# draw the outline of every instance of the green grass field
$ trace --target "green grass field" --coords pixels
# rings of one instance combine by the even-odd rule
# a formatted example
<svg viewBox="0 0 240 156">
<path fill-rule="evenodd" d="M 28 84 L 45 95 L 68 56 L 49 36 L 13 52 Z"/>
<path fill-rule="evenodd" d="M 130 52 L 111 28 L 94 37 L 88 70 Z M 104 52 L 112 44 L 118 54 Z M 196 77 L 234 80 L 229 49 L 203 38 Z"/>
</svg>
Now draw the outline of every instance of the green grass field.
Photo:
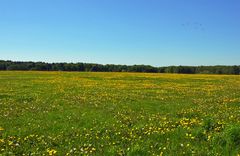
<svg viewBox="0 0 240 156">
<path fill-rule="evenodd" d="M 240 76 L 226 75 L 188 75 L 166 74 L 128 73 L 106 73 L 52 72 L 28 72 L 6 71 L 0 73 L 0 155 L 119 155 L 204 155 L 240 155 Z"/>
</svg>

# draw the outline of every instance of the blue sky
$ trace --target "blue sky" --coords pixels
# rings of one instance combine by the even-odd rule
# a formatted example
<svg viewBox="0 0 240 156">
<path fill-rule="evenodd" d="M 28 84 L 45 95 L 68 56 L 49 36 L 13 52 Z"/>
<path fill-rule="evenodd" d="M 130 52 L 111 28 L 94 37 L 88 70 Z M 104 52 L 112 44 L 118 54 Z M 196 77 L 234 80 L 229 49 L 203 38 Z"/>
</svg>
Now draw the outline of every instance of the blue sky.
<svg viewBox="0 0 240 156">
<path fill-rule="evenodd" d="M 42 61 L 49 62 L 86 62 L 106 64 L 147 64 L 156 66 L 177 65 L 229 65 L 240 64 L 240 0 L 0 0 L 0 60 Z"/>
</svg>

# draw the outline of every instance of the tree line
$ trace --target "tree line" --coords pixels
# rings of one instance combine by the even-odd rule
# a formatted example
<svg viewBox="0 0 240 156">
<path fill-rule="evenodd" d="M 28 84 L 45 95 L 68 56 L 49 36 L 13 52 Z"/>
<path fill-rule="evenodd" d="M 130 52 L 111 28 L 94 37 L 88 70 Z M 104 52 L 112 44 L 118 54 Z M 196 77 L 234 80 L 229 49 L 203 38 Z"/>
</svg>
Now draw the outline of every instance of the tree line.
<svg viewBox="0 0 240 156">
<path fill-rule="evenodd" d="M 240 74 L 240 65 L 228 66 L 219 65 L 217 66 L 175 66 L 159 67 L 155 67 L 148 65 L 122 65 L 106 64 L 106 65 L 90 63 L 54 63 L 36 62 L 32 62 L 12 61 L 8 61 L 0 60 L 0 70 L 26 70 L 47 71 L 78 71 L 99 72 L 137 72 L 158 73 L 175 73 L 192 74 L 196 74 L 200 73 L 205 74 Z"/>
</svg>

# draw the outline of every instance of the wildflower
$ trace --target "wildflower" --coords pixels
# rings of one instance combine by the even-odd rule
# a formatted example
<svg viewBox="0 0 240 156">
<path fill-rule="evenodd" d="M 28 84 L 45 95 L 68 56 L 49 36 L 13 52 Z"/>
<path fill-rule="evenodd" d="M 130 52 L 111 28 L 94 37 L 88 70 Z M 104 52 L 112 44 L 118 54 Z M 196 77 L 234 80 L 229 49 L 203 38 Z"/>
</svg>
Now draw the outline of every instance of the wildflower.
<svg viewBox="0 0 240 156">
<path fill-rule="evenodd" d="M 211 135 L 208 135 L 207 140 L 209 141 L 211 139 Z"/>
<path fill-rule="evenodd" d="M 51 149 L 47 149 L 47 151 L 50 156 L 55 155 L 57 151 L 53 149 L 49 150 Z"/>
<path fill-rule="evenodd" d="M 1 126 L 0 129 L 0 131 L 3 131 L 4 130 Z"/>
</svg>

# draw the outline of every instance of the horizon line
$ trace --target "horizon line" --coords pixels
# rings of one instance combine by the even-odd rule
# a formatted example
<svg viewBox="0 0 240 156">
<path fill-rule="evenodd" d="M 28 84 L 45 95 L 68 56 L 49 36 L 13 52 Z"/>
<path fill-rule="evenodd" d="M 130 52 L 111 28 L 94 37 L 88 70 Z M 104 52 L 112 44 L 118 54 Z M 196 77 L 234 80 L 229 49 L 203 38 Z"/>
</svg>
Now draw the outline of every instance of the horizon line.
<svg viewBox="0 0 240 156">
<path fill-rule="evenodd" d="M 59 61 L 54 62 L 53 60 L 53 62 L 43 61 L 33 61 L 27 60 L 23 61 L 17 60 L 4 60 L 0 59 L 0 61 L 4 61 L 19 62 L 26 62 L 39 63 L 56 64 L 60 63 L 75 64 L 81 63 L 85 64 L 89 64 L 104 65 L 113 65 L 130 66 L 141 66 L 141 65 L 145 66 L 149 66 L 158 68 L 163 67 L 169 67 L 173 66 L 180 67 L 180 66 L 187 67 L 192 67 L 209 66 L 240 66 L 240 64 L 230 65 L 223 64 L 209 65 L 169 65 L 161 66 L 157 66 L 146 64 L 117 64 L 105 63 L 107 64 L 102 63 L 86 62 L 75 61 L 74 63 L 74 61 L 70 62 L 61 61 L 57 62 Z"/>
</svg>

